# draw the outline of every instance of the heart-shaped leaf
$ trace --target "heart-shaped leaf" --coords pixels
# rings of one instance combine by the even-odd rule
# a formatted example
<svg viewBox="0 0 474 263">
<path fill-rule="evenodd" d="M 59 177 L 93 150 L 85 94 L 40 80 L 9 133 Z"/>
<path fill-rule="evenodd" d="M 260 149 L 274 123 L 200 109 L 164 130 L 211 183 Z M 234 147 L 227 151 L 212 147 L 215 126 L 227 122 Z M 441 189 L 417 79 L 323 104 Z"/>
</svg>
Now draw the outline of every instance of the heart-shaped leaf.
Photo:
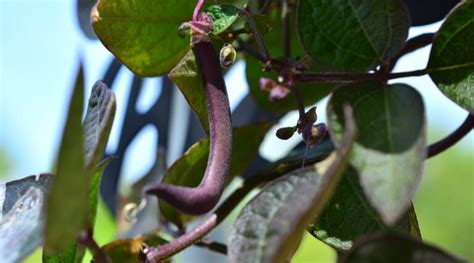
<svg viewBox="0 0 474 263">
<path fill-rule="evenodd" d="M 192 13 L 196 2 L 185 0 L 164 1 L 148 0 L 137 1 L 129 0 L 99 0 L 91 14 L 94 31 L 106 48 L 110 50 L 120 61 L 136 74 L 140 76 L 157 76 L 165 73 L 178 63 L 189 49 L 189 40 L 179 38 L 177 31 L 181 23 L 191 20 Z"/>
<path fill-rule="evenodd" d="M 407 37 L 410 23 L 408 14 L 406 9 L 401 1 L 370 0 L 366 1 L 338 0 L 334 1 L 316 0 L 300 0 L 297 12 L 297 28 L 299 38 L 306 52 L 317 61 L 340 70 L 363 71 L 371 69 L 385 61 L 397 53 L 403 46 Z"/>
<path fill-rule="evenodd" d="M 285 262 L 289 260 L 300 242 L 305 228 L 311 221 L 323 208 L 325 203 L 330 197 L 339 180 L 347 162 L 350 149 L 355 137 L 355 129 L 350 114 L 347 118 L 347 131 L 344 140 L 339 149 L 317 166 L 311 166 L 299 169 L 289 173 L 285 176 L 274 181 L 267 186 L 242 209 L 234 224 L 230 235 L 228 248 L 229 262 Z"/>
<path fill-rule="evenodd" d="M 344 126 L 343 105 L 349 104 L 353 107 L 355 120 L 359 133 L 351 155 L 351 163 L 358 173 L 360 182 L 370 202 L 380 214 L 385 223 L 392 225 L 403 215 L 410 206 L 414 194 L 420 180 L 426 152 L 426 131 L 424 106 L 421 96 L 415 89 L 403 84 L 396 84 L 385 87 L 381 84 L 376 82 L 365 82 L 342 87 L 334 92 L 330 99 L 327 110 L 328 114 L 329 130 L 336 145 L 340 143 L 345 129 Z"/>
<path fill-rule="evenodd" d="M 41 174 L 37 176 L 31 176 L 21 179 L 0 184 L 0 199 L 3 201 L 0 205 L 2 210 L 0 216 L 0 257 L 3 262 L 19 262 L 42 243 L 43 229 L 43 203 L 45 192 L 49 185 L 51 178 L 51 174 Z"/>
<path fill-rule="evenodd" d="M 374 262 L 396 263 L 400 262 L 411 263 L 431 263 L 435 262 L 454 263 L 465 262 L 435 247 L 423 243 L 417 240 L 402 235 L 391 233 L 384 233 L 370 236 L 361 239 L 356 242 L 353 247 L 340 261 L 341 263 Z"/>
<path fill-rule="evenodd" d="M 413 206 L 411 206 L 406 214 L 392 227 L 387 226 L 369 203 L 358 180 L 357 173 L 352 169 L 348 169 L 344 174 L 332 197 L 325 207 L 324 211 L 309 229 L 311 234 L 333 248 L 339 251 L 344 251 L 349 250 L 355 240 L 365 235 L 389 229 L 406 233 L 417 239 L 421 240 L 421 235 Z"/>
<path fill-rule="evenodd" d="M 178 36 L 178 28 L 183 23 L 191 20 L 196 1 L 182 0 L 167 1 L 143 0 L 139 1 L 129 0 L 99 0 L 91 13 L 91 17 L 94 30 L 98 37 L 107 49 L 113 53 L 121 62 L 137 75 L 142 76 L 159 76 L 171 70 L 190 49 L 190 43 L 188 38 L 182 39 Z M 241 6 L 248 1 L 238 0 L 229 1 L 221 0 L 214 0 L 215 5 L 224 2 L 231 3 Z"/>
<path fill-rule="evenodd" d="M 473 42 L 474 34 L 474 1 L 465 1 L 452 11 L 435 36 L 428 65 L 428 71 L 432 79 L 445 95 L 465 109 L 474 113 L 474 46 Z"/>
<path fill-rule="evenodd" d="M 192 187 L 199 185 L 206 168 L 209 151 L 209 139 L 207 138 L 196 143 L 179 159 L 171 166 L 163 179 L 163 183 Z M 267 131 L 271 125 L 270 123 L 262 123 L 264 124 L 242 126 L 233 129 L 233 148 L 230 172 L 226 182 L 231 182 L 233 177 L 241 173 L 250 163 L 254 158 L 258 152 L 259 147 Z M 181 213 L 175 208 L 166 203 L 159 201 L 160 208 L 164 217 L 181 228 L 195 217 Z"/>
</svg>

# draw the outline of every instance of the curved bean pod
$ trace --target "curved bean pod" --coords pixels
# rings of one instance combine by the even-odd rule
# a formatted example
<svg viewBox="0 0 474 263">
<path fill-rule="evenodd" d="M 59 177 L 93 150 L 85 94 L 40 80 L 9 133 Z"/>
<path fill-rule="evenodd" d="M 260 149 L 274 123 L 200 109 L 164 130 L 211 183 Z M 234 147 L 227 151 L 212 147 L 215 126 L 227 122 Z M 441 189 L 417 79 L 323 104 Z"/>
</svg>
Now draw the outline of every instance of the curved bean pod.
<svg viewBox="0 0 474 263">
<path fill-rule="evenodd" d="M 146 194 L 153 194 L 167 202 L 184 213 L 194 215 L 198 215 L 206 213 L 213 209 L 221 197 L 230 168 L 231 155 L 232 151 L 232 132 L 229 102 L 224 81 L 219 59 L 211 43 L 206 41 L 195 43 L 193 49 L 200 69 L 202 73 L 206 96 L 206 100 L 209 117 L 210 141 L 210 151 L 206 170 L 200 185 L 195 188 L 171 185 L 162 183 L 146 186 L 144 190 Z"/>
</svg>

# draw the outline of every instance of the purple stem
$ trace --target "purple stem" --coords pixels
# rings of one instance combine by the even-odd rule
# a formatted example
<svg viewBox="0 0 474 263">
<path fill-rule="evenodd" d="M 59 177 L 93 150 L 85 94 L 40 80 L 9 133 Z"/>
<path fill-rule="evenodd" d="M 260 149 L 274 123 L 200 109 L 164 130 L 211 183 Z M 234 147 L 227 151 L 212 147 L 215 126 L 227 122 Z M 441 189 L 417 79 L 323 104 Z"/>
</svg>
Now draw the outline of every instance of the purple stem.
<svg viewBox="0 0 474 263">
<path fill-rule="evenodd" d="M 198 215 L 206 213 L 213 209 L 219 200 L 224 189 L 226 178 L 229 173 L 232 149 L 232 133 L 229 103 L 224 80 L 218 57 L 211 43 L 207 42 L 200 42 L 195 44 L 193 48 L 202 73 L 206 93 L 206 97 L 209 116 L 210 140 L 210 151 L 206 170 L 200 185 L 194 188 L 188 187 L 165 184 L 161 183 L 147 186 L 144 190 L 146 194 L 154 194 L 159 198 L 164 200 L 184 213 L 194 215 Z"/>
<path fill-rule="evenodd" d="M 461 126 L 457 128 L 454 132 L 449 135 L 441 140 L 431 145 L 427 149 L 427 158 L 430 158 L 444 151 L 452 146 L 462 139 L 466 135 L 473 129 L 474 125 L 474 114 L 469 114 Z"/>
<path fill-rule="evenodd" d="M 194 243 L 207 234 L 217 225 L 217 214 L 213 214 L 196 228 L 190 232 L 187 233 L 181 236 L 169 243 L 160 246 L 155 248 L 150 248 L 145 252 L 146 256 L 146 263 L 151 262 L 159 262 L 175 254 Z"/>
<path fill-rule="evenodd" d="M 192 21 L 194 23 L 198 22 L 198 16 L 201 9 L 204 3 L 204 0 L 198 0 L 198 2 L 193 12 Z"/>
</svg>

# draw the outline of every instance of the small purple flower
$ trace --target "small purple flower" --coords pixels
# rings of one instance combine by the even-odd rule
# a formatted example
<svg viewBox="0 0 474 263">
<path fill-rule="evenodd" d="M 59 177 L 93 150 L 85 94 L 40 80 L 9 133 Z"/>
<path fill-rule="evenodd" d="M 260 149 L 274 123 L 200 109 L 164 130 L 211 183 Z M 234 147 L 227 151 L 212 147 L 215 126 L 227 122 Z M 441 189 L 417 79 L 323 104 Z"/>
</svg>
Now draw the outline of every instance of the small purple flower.
<svg viewBox="0 0 474 263">
<path fill-rule="evenodd" d="M 283 99 L 287 97 L 290 92 L 290 90 L 286 87 L 282 85 L 276 85 L 270 92 L 269 96 L 269 100 L 272 101 L 278 101 Z"/>
<path fill-rule="evenodd" d="M 269 92 L 276 86 L 276 82 L 275 81 L 271 79 L 265 78 L 261 77 L 263 78 L 260 78 L 259 83 L 260 90 L 263 91 Z"/>
</svg>

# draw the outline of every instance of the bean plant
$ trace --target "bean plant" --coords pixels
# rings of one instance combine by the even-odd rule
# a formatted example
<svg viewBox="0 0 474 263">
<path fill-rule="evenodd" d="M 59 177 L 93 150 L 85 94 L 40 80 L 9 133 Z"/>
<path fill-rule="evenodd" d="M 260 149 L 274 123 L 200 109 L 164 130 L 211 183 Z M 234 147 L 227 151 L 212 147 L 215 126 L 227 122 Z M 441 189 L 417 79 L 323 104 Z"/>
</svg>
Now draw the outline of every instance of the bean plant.
<svg viewBox="0 0 474 263">
<path fill-rule="evenodd" d="M 128 204 L 122 212 L 131 225 L 145 224 L 138 215 L 154 204 L 146 200 L 158 199 L 157 229 L 99 246 L 93 235 L 102 172 L 113 158 L 102 158 L 115 113 L 116 101 L 113 91 L 99 80 L 94 86 L 82 121 L 84 84 L 82 68 L 78 72 L 54 172 L 5 183 L 2 208 L 0 248 L 12 250 L 5 260 L 14 262 L 23 258 L 38 246 L 42 246 L 43 262 L 80 262 L 88 249 L 96 262 L 149 262 L 172 261 L 175 254 L 195 245 L 225 255 L 228 262 L 290 262 L 306 231 L 336 251 L 338 262 L 463 262 L 460 258 L 423 241 L 412 201 L 422 177 L 425 160 L 443 152 L 469 133 L 474 123 L 474 0 L 463 1 L 339 0 L 283 0 L 277 1 L 205 0 L 99 0 L 90 12 L 92 27 L 99 40 L 120 62 L 140 77 L 168 76 L 185 97 L 207 136 L 193 145 L 165 171 L 160 181 L 144 184 L 136 194 L 142 202 Z M 279 127 L 275 134 L 284 145 L 290 137 L 299 136 L 302 142 L 289 156 L 259 169 L 251 175 L 241 176 L 256 155 L 264 136 L 277 122 L 251 123 L 237 127 L 233 126 L 224 76 L 236 61 L 245 61 L 247 83 L 254 101 L 264 110 L 281 116 L 292 110 L 299 112 L 293 126 Z M 445 97 L 466 111 L 466 120 L 447 137 L 431 145 L 427 144 L 427 122 L 423 98 L 417 90 L 409 85 L 397 82 L 401 78 L 428 75 Z M 393 71 L 401 57 L 432 44 L 426 68 L 412 71 Z M 232 214 L 236 214 L 225 244 L 211 240 L 206 236 Z M 438 32 L 425 34 L 407 39 L 410 26 L 427 24 L 444 19 Z M 318 109 L 313 105 L 328 96 L 327 123 L 318 122 Z M 238 178 L 241 183 L 236 187 L 227 187 Z M 421 4 L 434 4 L 422 12 Z M 258 193 L 248 199 L 250 191 Z"/>
</svg>

